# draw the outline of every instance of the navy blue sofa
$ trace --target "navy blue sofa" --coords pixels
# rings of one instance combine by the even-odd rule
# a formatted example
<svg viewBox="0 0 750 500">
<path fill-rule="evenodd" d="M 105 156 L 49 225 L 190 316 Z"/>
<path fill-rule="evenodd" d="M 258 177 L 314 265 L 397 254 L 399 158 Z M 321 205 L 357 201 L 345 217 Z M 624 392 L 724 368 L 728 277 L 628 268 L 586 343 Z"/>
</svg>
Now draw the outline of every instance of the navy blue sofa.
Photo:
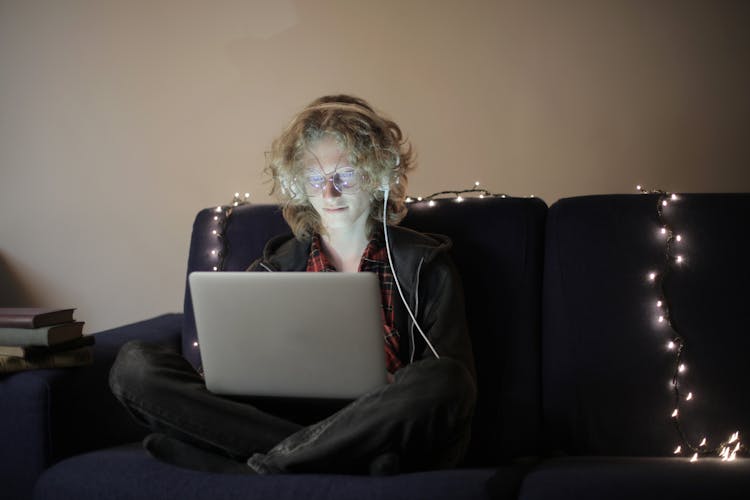
<svg viewBox="0 0 750 500">
<path fill-rule="evenodd" d="M 730 462 L 704 457 L 690 463 L 690 453 L 672 456 L 678 440 L 671 414 L 675 405 L 670 380 L 675 368 L 674 353 L 667 348 L 668 328 L 657 320 L 657 292 L 647 273 L 664 263 L 664 242 L 657 213 L 658 195 L 611 195 L 563 199 L 549 207 L 536 198 L 492 198 L 412 204 L 404 226 L 449 235 L 454 241 L 453 257 L 464 282 L 468 318 L 478 371 L 479 399 L 470 452 L 462 468 L 378 477 L 323 475 L 239 476 L 195 472 L 160 463 L 143 452 L 138 441 L 149 431 L 137 425 L 108 392 L 108 370 L 121 344 L 135 338 L 167 343 L 198 365 L 192 309 L 187 290 L 184 314 L 170 314 L 96 334 L 96 364 L 78 369 L 29 371 L 0 378 L 2 498 L 68 499 L 107 498 L 224 499 L 297 498 L 371 499 L 602 498 L 750 498 L 750 459 Z M 672 322 L 687 344 L 681 361 L 688 367 L 680 379 L 696 396 L 681 406 L 680 423 L 692 443 L 706 436 L 711 447 L 736 430 L 750 432 L 750 378 L 743 367 L 750 348 L 750 266 L 746 217 L 750 214 L 750 194 L 683 195 L 663 211 L 669 222 L 682 236 L 684 262 L 664 279 Z M 248 205 L 236 207 L 224 229 L 213 208 L 199 212 L 193 228 L 188 270 L 211 270 L 221 259 L 211 252 L 225 244 L 224 269 L 241 270 L 256 257 L 269 237 L 287 230 L 276 206 Z M 225 232 L 223 242 L 212 233 L 214 228 Z"/>
</svg>

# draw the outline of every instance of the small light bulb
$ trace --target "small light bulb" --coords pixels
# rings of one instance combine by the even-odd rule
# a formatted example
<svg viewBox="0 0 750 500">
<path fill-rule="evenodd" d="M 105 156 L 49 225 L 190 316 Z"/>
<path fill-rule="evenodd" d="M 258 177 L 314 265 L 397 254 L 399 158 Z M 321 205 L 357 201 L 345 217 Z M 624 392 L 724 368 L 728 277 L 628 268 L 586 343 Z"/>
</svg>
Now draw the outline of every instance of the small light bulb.
<svg viewBox="0 0 750 500">
<path fill-rule="evenodd" d="M 675 201 L 675 200 L 679 199 L 678 198 L 676 194 L 672 194 L 671 196 L 671 200 Z"/>
<path fill-rule="evenodd" d="M 676 262 L 678 263 L 682 263 L 683 261 L 683 257 L 679 255 L 676 258 Z"/>
<path fill-rule="evenodd" d="M 677 454 L 681 453 L 681 447 L 679 444 L 674 451 L 673 454 Z"/>
<path fill-rule="evenodd" d="M 216 235 L 218 234 L 217 230 L 212 230 L 212 234 Z"/>
<path fill-rule="evenodd" d="M 642 186 L 641 185 L 637 185 L 636 188 L 639 192 L 640 191 L 642 190 Z"/>
<path fill-rule="evenodd" d="M 428 204 L 431 207 L 435 206 L 436 202 L 434 200 L 430 200 Z"/>
<path fill-rule="evenodd" d="M 740 438 L 739 437 L 739 431 L 738 431 L 731 435 L 731 436 L 729 441 L 727 442 L 732 443 Z"/>
<path fill-rule="evenodd" d="M 648 274 L 649 280 L 654 281 L 656 277 L 656 273 L 654 272 L 652 272 Z"/>
<path fill-rule="evenodd" d="M 217 206 L 215 210 L 217 212 L 222 212 L 222 208 L 221 206 Z"/>
<path fill-rule="evenodd" d="M 657 306 L 657 307 L 661 308 L 663 304 L 663 303 L 660 299 L 659 302 L 658 300 L 656 304 Z"/>
<path fill-rule="evenodd" d="M 730 456 L 728 460 L 729 461 L 735 461 L 736 459 L 736 451 L 733 451 Z"/>
<path fill-rule="evenodd" d="M 665 234 L 667 233 L 667 229 L 664 227 L 662 228 L 661 229 L 661 234 Z"/>
<path fill-rule="evenodd" d="M 508 196 L 504 194 L 502 196 L 501 194 L 501 198 L 505 198 Z"/>
<path fill-rule="evenodd" d="M 217 250 L 212 250 L 211 253 L 213 255 L 217 255 Z"/>
<path fill-rule="evenodd" d="M 681 373 L 685 371 L 686 369 L 686 368 L 685 364 L 680 364 L 678 368 L 678 371 Z"/>
<path fill-rule="evenodd" d="M 218 216 L 214 216 L 214 221 L 218 221 L 219 219 L 219 217 Z"/>
<path fill-rule="evenodd" d="M 689 392 L 686 398 L 687 401 L 689 401 L 693 399 L 693 393 L 691 392 Z M 704 439 L 705 441 L 705 438 Z"/>
<path fill-rule="evenodd" d="M 234 195 L 235 198 L 237 198 L 241 195 L 240 194 L 239 192 L 235 192 Z"/>
<path fill-rule="evenodd" d="M 218 267 L 217 266 L 213 266 L 213 271 L 216 271 L 214 272 L 218 271 Z"/>
<path fill-rule="evenodd" d="M 456 202 L 460 202 L 459 203 L 464 201 L 464 198 L 460 195 L 456 197 Z"/>
<path fill-rule="evenodd" d="M 660 323 L 664 321 L 664 316 L 659 316 L 658 320 Z"/>
<path fill-rule="evenodd" d="M 405 203 L 411 203 L 413 201 L 411 197 L 407 197 L 405 201 L 407 202 Z"/>
<path fill-rule="evenodd" d="M 194 347 L 197 347 L 198 346 L 198 342 L 196 341 L 194 341 L 193 344 Z"/>
<path fill-rule="evenodd" d="M 418 201 L 422 201 L 424 199 L 422 197 L 418 197 L 417 199 Z"/>
<path fill-rule="evenodd" d="M 662 204 L 665 208 L 668 204 L 668 203 L 665 199 L 662 203 Z"/>
<path fill-rule="evenodd" d="M 474 185 L 475 187 L 479 187 L 480 186 L 480 182 L 479 181 L 475 181 Z"/>
<path fill-rule="evenodd" d="M 484 194 L 480 194 L 479 197 L 480 199 L 484 199 Z"/>
<path fill-rule="evenodd" d="M 670 350 L 673 350 L 676 346 L 674 342 L 672 341 L 671 341 L 667 344 L 667 348 Z"/>
<path fill-rule="evenodd" d="M 676 237 L 676 241 L 680 242 L 682 239 L 681 235 L 677 235 Z"/>
<path fill-rule="evenodd" d="M 250 193 L 245 192 L 247 193 L 244 194 L 244 198 L 246 199 L 250 198 Z"/>
<path fill-rule="evenodd" d="M 698 453 L 695 453 L 691 459 L 690 461 L 691 463 L 699 461 L 698 460 Z"/>
<path fill-rule="evenodd" d="M 707 441 L 705 437 L 704 437 L 699 445 L 700 447 L 705 446 Z"/>
<path fill-rule="evenodd" d="M 678 415 L 678 409 L 674 409 L 674 410 L 671 415 L 673 417 L 671 418 L 676 418 Z"/>
</svg>

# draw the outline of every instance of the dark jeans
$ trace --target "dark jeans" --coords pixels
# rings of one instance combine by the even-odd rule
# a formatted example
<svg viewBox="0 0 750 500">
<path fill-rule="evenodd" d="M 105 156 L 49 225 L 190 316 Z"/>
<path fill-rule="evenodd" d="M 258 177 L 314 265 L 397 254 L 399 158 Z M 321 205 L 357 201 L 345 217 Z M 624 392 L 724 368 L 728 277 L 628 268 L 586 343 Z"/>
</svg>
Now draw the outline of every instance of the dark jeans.
<svg viewBox="0 0 750 500">
<path fill-rule="evenodd" d="M 320 414 L 320 406 L 297 401 L 262 399 L 241 400 L 218 396 L 208 391 L 202 378 L 182 356 L 164 347 L 136 341 L 123 346 L 110 372 L 110 385 L 113 393 L 137 419 L 153 430 L 237 460 L 249 460 L 254 469 L 263 472 L 317 472 L 366 473 L 373 459 L 384 454 L 397 454 L 401 471 L 420 470 L 455 466 L 462 458 L 470 438 L 470 424 L 476 397 L 475 384 L 468 371 L 460 364 L 447 358 L 418 361 L 398 371 L 393 383 L 377 389 L 350 403 L 324 409 L 325 418 Z"/>
</svg>

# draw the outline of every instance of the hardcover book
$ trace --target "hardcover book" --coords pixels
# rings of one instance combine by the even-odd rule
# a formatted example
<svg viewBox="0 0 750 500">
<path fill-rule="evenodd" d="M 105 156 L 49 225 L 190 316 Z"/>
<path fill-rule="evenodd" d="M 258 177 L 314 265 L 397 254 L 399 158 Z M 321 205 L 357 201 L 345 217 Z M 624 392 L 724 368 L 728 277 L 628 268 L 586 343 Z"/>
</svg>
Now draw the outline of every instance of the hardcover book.
<svg viewBox="0 0 750 500">
<path fill-rule="evenodd" d="M 7 346 L 50 346 L 59 344 L 73 340 L 82 336 L 82 331 L 84 322 L 72 322 L 32 329 L 26 328 L 0 328 L 0 345 Z"/>
<path fill-rule="evenodd" d="M 4 356 L 0 355 L 0 373 L 8 373 L 35 369 L 52 368 L 61 368 L 88 365 L 93 363 L 93 349 L 90 347 L 81 347 L 81 348 L 55 353 L 31 360 L 13 356 Z"/>
<path fill-rule="evenodd" d="M 30 359 L 32 359 L 55 353 L 92 345 L 95 343 L 95 337 L 92 335 L 86 335 L 70 341 L 50 346 L 12 346 L 0 345 L 0 355 L 20 357 Z"/>
<path fill-rule="evenodd" d="M 75 308 L 62 309 L 48 308 L 0 308 L 0 327 L 27 328 L 31 329 L 54 325 L 73 321 L 73 314 Z"/>
</svg>

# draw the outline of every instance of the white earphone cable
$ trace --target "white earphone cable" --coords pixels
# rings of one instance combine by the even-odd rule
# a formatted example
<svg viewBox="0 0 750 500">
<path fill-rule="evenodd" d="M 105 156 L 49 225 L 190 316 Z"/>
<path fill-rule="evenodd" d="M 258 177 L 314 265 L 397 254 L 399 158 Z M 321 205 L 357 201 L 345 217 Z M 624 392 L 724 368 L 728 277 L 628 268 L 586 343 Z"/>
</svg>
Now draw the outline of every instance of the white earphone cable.
<svg viewBox="0 0 750 500">
<path fill-rule="evenodd" d="M 439 355 L 428 338 L 419 325 L 406 300 L 403 293 L 398 279 L 396 274 L 396 270 L 391 255 L 387 224 L 387 206 L 389 191 L 389 187 L 383 186 L 384 195 L 383 218 L 383 224 L 385 243 L 388 258 L 393 278 L 402 301 L 409 315 L 417 329 L 436 358 L 440 359 Z"/>
</svg>

